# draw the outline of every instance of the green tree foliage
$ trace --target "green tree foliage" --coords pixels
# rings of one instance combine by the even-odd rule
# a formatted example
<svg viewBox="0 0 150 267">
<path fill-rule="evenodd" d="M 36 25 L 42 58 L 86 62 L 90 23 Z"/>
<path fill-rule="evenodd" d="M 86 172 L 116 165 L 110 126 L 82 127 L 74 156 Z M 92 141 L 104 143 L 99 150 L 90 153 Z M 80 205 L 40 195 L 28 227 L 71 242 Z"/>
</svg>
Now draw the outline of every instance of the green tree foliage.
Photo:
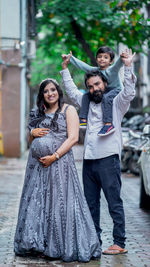
<svg viewBox="0 0 150 267">
<path fill-rule="evenodd" d="M 138 52 L 142 51 L 142 46 L 146 40 L 150 47 L 150 19 L 145 18 L 143 7 L 147 7 L 150 3 L 148 0 L 112 0 L 114 1 L 100 0 L 46 0 L 37 2 L 37 10 L 41 12 L 41 16 L 37 16 L 37 28 L 40 35 L 44 35 L 38 41 L 37 57 L 33 64 L 34 68 L 32 81 L 34 85 L 39 81 L 35 73 L 41 68 L 41 74 L 39 77 L 43 76 L 54 75 L 61 69 L 61 53 L 67 53 L 71 50 L 75 56 L 95 66 L 95 53 L 98 47 L 105 45 L 112 47 L 114 50 L 120 42 L 125 44 L 130 48 Z"/>
</svg>

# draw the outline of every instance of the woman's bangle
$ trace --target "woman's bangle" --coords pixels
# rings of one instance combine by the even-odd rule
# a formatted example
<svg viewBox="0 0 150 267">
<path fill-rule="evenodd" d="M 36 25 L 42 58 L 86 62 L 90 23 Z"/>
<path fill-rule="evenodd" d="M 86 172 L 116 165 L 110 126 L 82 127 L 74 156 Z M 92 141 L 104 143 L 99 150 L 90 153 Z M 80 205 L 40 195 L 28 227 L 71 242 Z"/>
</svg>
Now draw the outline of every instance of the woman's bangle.
<svg viewBox="0 0 150 267">
<path fill-rule="evenodd" d="M 58 152 L 53 153 L 55 154 L 57 160 L 59 160 L 60 156 L 59 156 Z"/>
<path fill-rule="evenodd" d="M 31 137 L 32 136 L 34 135 L 32 135 L 33 127 L 30 132 Z"/>
</svg>

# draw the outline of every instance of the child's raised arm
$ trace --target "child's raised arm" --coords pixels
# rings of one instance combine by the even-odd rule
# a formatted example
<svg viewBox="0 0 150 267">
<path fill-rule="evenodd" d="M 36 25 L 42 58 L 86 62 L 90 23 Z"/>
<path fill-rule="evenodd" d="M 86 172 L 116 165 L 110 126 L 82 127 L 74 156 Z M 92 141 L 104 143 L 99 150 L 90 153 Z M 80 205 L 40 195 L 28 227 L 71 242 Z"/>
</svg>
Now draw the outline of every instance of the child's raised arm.
<svg viewBox="0 0 150 267">
<path fill-rule="evenodd" d="M 73 56 L 71 56 L 70 61 L 75 67 L 82 70 L 86 72 L 96 71 L 100 68 L 96 67 L 93 67 L 78 59 Z"/>
<path fill-rule="evenodd" d="M 121 57 L 119 57 L 113 65 L 109 68 L 110 72 L 117 72 L 118 73 L 120 69 L 123 65 L 123 63 Z"/>
<path fill-rule="evenodd" d="M 122 67 L 124 62 L 124 58 L 128 58 L 128 49 L 125 49 L 120 55 L 120 56 L 111 68 L 111 72 L 114 71 L 115 72 L 119 72 L 120 68 Z"/>
</svg>

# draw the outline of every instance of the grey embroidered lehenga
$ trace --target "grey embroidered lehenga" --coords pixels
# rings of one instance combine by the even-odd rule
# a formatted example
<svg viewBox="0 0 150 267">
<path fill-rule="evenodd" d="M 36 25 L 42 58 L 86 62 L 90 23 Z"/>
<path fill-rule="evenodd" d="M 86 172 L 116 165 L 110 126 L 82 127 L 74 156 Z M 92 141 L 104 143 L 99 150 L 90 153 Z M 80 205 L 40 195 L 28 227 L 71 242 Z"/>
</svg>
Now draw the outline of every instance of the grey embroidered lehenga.
<svg viewBox="0 0 150 267">
<path fill-rule="evenodd" d="M 71 150 L 47 168 L 44 168 L 37 158 L 54 153 L 67 137 L 66 118 L 65 112 L 58 115 L 58 131 L 56 132 L 51 130 L 46 136 L 34 139 L 31 145 L 27 164 L 24 184 L 21 198 L 15 237 L 14 244 L 14 250 L 17 255 L 25 255 L 33 252 L 39 252 L 51 258 L 58 258 L 67 261 L 79 261 L 88 262 L 91 257 L 100 257 L 101 251 L 100 245 L 92 219 L 83 193 L 80 185 L 74 160 L 72 150 Z M 53 114 L 45 114 L 44 118 L 39 125 L 39 127 L 49 128 Z M 31 111 L 31 121 L 37 118 L 37 111 Z"/>
</svg>

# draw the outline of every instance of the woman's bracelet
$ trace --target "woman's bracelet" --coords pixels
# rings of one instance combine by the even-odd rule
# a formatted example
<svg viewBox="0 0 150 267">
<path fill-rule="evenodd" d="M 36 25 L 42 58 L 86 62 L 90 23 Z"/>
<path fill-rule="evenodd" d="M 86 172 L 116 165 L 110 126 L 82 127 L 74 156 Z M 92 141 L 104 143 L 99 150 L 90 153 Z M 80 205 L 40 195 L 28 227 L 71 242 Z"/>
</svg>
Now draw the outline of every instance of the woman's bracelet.
<svg viewBox="0 0 150 267">
<path fill-rule="evenodd" d="M 59 156 L 58 152 L 53 153 L 55 154 L 57 160 L 59 160 L 60 156 Z"/>
<path fill-rule="evenodd" d="M 33 127 L 30 131 L 30 134 L 33 138 L 32 132 L 34 128 Z"/>
</svg>

